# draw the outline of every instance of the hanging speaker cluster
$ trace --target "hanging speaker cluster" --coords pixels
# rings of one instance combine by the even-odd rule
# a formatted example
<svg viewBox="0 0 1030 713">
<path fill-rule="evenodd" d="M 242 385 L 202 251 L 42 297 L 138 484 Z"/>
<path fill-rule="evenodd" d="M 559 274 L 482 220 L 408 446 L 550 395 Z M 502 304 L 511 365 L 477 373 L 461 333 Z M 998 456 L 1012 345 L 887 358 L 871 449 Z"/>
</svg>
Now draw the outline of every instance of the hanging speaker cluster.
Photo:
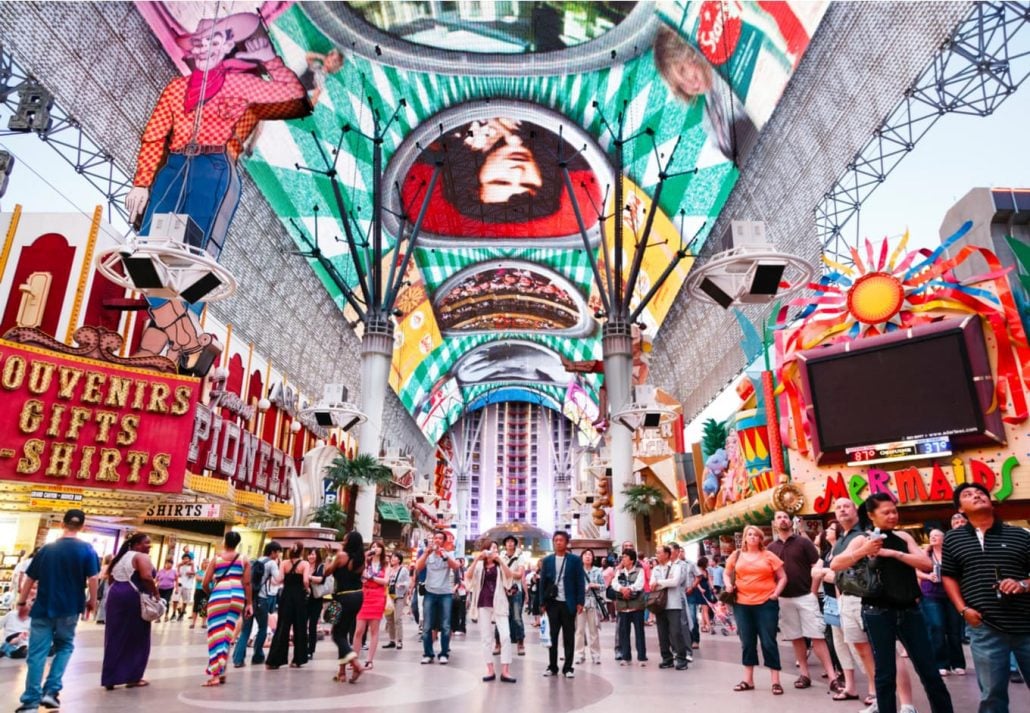
<svg viewBox="0 0 1030 713">
<path fill-rule="evenodd" d="M 180 299 L 190 304 L 218 301 L 233 296 L 238 286 L 235 276 L 202 248 L 203 236 L 189 216 L 174 214 L 154 215 L 150 235 L 144 237 L 136 236 L 124 246 L 110 248 L 99 253 L 97 259 L 97 268 L 106 278 L 123 287 L 139 292 L 149 298 Z"/>
<path fill-rule="evenodd" d="M 796 256 L 776 250 L 766 239 L 764 223 L 749 221 L 732 221 L 733 248 L 715 255 L 702 266 L 695 267 L 688 278 L 687 289 L 693 297 L 718 305 L 724 309 L 749 304 L 767 304 L 778 298 L 783 298 L 805 286 L 813 277 L 815 270 L 811 264 Z"/>
</svg>

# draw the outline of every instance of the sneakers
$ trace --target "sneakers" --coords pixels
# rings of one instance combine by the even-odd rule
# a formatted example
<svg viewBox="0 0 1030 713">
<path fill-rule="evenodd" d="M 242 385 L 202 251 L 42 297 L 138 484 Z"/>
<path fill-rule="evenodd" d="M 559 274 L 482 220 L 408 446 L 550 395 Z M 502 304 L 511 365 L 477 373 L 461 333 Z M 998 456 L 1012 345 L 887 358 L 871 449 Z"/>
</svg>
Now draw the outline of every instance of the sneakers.
<svg viewBox="0 0 1030 713">
<path fill-rule="evenodd" d="M 578 665 L 581 664 L 585 663 L 585 656 L 579 656 L 574 659 L 574 663 Z"/>
<path fill-rule="evenodd" d="M 27 705 L 22 705 L 17 709 L 16 709 L 15 713 L 38 713 L 38 707 L 34 705 L 31 706 Z"/>
<path fill-rule="evenodd" d="M 677 671 L 688 670 L 688 662 L 685 660 L 680 660 L 675 662 L 675 668 Z"/>
<path fill-rule="evenodd" d="M 664 669 L 673 668 L 674 664 L 673 660 L 663 660 L 659 665 L 659 669 Z"/>
<path fill-rule="evenodd" d="M 526 651 L 524 643 L 519 643 L 517 646 L 517 655 L 520 656 L 524 656 L 526 655 Z"/>
<path fill-rule="evenodd" d="M 860 710 L 859 713 L 879 713 L 878 705 L 875 699 L 874 701 L 867 707 Z"/>
<path fill-rule="evenodd" d="M 688 650 L 685 655 L 685 660 L 689 663 L 693 663 L 694 659 L 690 651 Z"/>
<path fill-rule="evenodd" d="M 424 665 L 427 664 L 433 664 L 435 660 L 433 656 L 423 656 L 420 661 L 420 663 Z"/>
<path fill-rule="evenodd" d="M 898 708 L 898 713 L 918 713 L 915 707 L 911 705 L 904 705 Z"/>
<path fill-rule="evenodd" d="M 442 665 L 447 665 L 449 662 L 449 656 L 444 654 L 442 654 L 438 656 L 438 663 Z"/>
<path fill-rule="evenodd" d="M 562 674 L 565 679 L 574 679 L 575 677 L 574 671 L 569 670 L 571 671 L 566 671 Z"/>
<path fill-rule="evenodd" d="M 543 677 L 556 677 L 558 674 L 558 672 L 554 670 L 549 669 L 545 669 L 543 673 Z"/>
<path fill-rule="evenodd" d="M 60 708 L 60 704 L 57 693 L 45 693 L 40 700 L 40 705 L 44 708 L 50 710 L 57 710 Z"/>
<path fill-rule="evenodd" d="M 600 665 L 601 663 L 601 658 L 597 657 L 593 657 L 595 658 L 592 658 L 592 664 L 596 665 Z"/>
</svg>

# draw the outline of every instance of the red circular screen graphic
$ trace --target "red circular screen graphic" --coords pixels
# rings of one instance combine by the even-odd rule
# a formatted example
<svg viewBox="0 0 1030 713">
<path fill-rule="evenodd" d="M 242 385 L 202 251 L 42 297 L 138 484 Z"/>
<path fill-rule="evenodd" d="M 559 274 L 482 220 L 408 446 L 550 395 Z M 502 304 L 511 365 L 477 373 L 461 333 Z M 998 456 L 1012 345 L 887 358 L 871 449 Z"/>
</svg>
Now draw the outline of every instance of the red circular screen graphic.
<svg viewBox="0 0 1030 713">
<path fill-rule="evenodd" d="M 739 2 L 707 1 L 700 5 L 697 45 L 709 61 L 714 65 L 722 65 L 732 56 L 740 39 L 742 26 Z"/>
</svg>

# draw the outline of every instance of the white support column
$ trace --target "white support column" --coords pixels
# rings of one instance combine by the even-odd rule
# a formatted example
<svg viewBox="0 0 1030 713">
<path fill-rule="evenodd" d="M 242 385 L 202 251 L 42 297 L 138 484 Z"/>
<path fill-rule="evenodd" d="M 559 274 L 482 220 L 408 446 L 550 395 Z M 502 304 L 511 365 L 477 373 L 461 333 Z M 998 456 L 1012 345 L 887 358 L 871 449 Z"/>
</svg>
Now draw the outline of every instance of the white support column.
<svg viewBox="0 0 1030 713">
<path fill-rule="evenodd" d="M 385 398 L 389 383 L 389 372 L 394 347 L 393 326 L 391 322 L 373 323 L 369 320 L 362 341 L 361 370 L 361 399 L 360 408 L 367 418 L 360 428 L 358 440 L 359 453 L 379 456 Z M 362 485 L 359 489 L 356 503 L 355 528 L 367 543 L 373 534 L 376 493 L 375 488 Z"/>
<path fill-rule="evenodd" d="M 625 426 L 615 421 L 611 416 L 625 409 L 631 402 L 630 392 L 632 383 L 632 338 L 629 324 L 610 321 L 604 327 L 602 342 L 605 378 L 609 410 L 610 453 L 612 473 L 612 506 L 610 518 L 611 538 L 616 541 L 631 541 L 636 543 L 636 518 L 622 510 L 624 499 L 622 491 L 633 482 L 633 433 Z"/>
</svg>

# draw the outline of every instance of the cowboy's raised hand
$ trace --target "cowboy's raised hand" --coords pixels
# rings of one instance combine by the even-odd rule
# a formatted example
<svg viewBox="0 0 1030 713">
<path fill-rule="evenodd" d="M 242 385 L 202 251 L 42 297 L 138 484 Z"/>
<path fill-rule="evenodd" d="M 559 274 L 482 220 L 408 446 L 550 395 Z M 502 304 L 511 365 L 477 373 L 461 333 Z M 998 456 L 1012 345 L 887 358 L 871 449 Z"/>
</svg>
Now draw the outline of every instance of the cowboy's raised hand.
<svg viewBox="0 0 1030 713">
<path fill-rule="evenodd" d="M 253 37 L 245 41 L 245 52 L 237 53 L 236 58 L 245 60 L 250 59 L 262 62 L 267 62 L 275 57 L 275 51 L 267 37 Z"/>
</svg>

